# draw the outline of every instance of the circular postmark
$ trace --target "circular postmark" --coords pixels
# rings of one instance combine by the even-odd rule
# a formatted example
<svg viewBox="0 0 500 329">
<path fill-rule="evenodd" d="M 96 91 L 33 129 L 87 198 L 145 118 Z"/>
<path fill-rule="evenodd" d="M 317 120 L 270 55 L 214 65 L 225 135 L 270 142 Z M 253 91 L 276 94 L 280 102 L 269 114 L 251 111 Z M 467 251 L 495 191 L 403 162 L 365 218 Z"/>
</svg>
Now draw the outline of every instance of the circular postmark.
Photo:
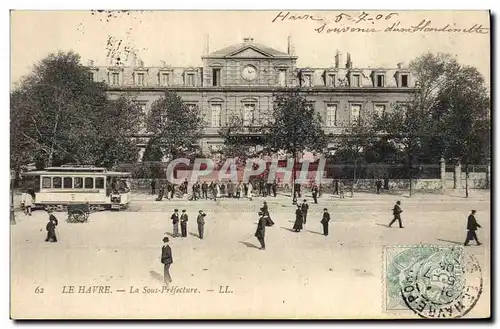
<svg viewBox="0 0 500 329">
<path fill-rule="evenodd" d="M 475 306 L 482 292 L 483 282 L 481 268 L 477 260 L 473 255 L 465 253 L 463 247 L 454 247 L 452 248 L 445 248 L 432 254 L 427 257 L 416 262 L 400 273 L 400 283 L 401 295 L 407 307 L 421 317 L 426 318 L 455 318 L 464 316 Z"/>
</svg>

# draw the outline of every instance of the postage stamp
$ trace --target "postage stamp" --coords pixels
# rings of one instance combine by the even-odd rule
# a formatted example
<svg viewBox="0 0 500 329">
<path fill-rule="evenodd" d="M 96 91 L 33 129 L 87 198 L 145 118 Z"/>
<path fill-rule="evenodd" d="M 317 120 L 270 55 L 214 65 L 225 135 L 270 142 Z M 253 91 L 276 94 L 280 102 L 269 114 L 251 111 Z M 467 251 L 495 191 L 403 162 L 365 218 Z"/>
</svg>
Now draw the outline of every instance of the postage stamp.
<svg viewBox="0 0 500 329">
<path fill-rule="evenodd" d="M 386 311 L 394 311 L 409 310 L 423 318 L 457 318 L 462 317 L 472 310 L 478 301 L 483 290 L 483 276 L 481 267 L 475 257 L 460 246 L 417 245 L 415 246 L 391 246 L 385 248 L 384 259 L 384 271 L 386 303 Z"/>
</svg>

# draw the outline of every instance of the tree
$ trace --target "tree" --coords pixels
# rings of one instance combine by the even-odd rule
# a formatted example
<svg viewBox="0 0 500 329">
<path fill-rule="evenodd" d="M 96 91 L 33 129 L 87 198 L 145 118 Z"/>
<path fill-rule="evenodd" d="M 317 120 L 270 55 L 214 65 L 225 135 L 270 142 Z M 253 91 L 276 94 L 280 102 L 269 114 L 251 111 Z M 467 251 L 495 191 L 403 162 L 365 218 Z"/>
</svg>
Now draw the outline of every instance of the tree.
<svg viewBox="0 0 500 329">
<path fill-rule="evenodd" d="M 188 156 L 200 151 L 199 140 L 203 134 L 204 122 L 199 108 L 195 106 L 187 106 L 176 93 L 167 91 L 165 96 L 155 101 L 152 105 L 146 120 L 146 126 L 154 141 L 159 147 L 162 157 L 164 156 L 170 159 L 181 156 Z"/>
<path fill-rule="evenodd" d="M 80 64 L 80 58 L 78 54 L 61 52 L 57 54 L 51 54 L 36 65 L 33 70 L 11 94 L 11 165 L 16 168 L 35 161 L 39 168 L 71 162 L 81 164 L 90 164 L 108 167 L 122 161 L 129 161 L 137 155 L 134 143 L 129 137 L 138 131 L 137 123 L 142 114 L 139 108 L 129 100 L 123 97 L 115 101 L 110 101 L 107 96 L 105 84 L 91 81 L 88 69 Z"/>
<path fill-rule="evenodd" d="M 265 147 L 274 152 L 283 151 L 297 160 L 297 155 L 306 151 L 313 152 L 323 152 L 327 145 L 327 139 L 323 129 L 320 115 L 316 113 L 313 107 L 309 105 L 305 97 L 296 90 L 290 90 L 285 92 L 274 94 L 274 106 L 269 122 L 263 128 L 264 136 L 263 140 Z M 292 174 L 293 183 L 295 182 L 296 176 L 295 164 Z"/>
</svg>

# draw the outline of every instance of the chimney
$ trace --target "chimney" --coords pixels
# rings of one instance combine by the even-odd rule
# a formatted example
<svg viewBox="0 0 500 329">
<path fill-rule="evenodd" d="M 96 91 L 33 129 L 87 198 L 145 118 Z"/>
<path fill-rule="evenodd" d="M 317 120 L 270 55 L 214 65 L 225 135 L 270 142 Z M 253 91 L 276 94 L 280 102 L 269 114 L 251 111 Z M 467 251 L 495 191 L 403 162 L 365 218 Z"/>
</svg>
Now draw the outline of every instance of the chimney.
<svg viewBox="0 0 500 329">
<path fill-rule="evenodd" d="M 166 61 L 162 60 L 160 62 L 162 67 L 166 67 Z"/>
<path fill-rule="evenodd" d="M 94 60 L 88 60 L 88 62 L 87 66 L 89 67 L 93 67 L 94 65 Z"/>
<path fill-rule="evenodd" d="M 205 37 L 204 54 L 207 55 L 210 53 L 209 44 L 209 34 L 206 34 Z"/>
<path fill-rule="evenodd" d="M 335 57 L 335 67 L 338 68 L 344 68 L 343 65 L 343 54 L 339 51 L 337 50 Z"/>
<path fill-rule="evenodd" d="M 246 38 L 244 38 L 244 43 L 253 43 L 253 40 L 255 39 L 248 37 Z"/>
<path fill-rule="evenodd" d="M 138 59 L 137 62 L 137 66 L 140 67 L 144 67 L 144 61 L 142 59 Z"/>
<path fill-rule="evenodd" d="M 352 64 L 351 57 L 350 53 L 347 53 L 347 57 L 346 66 L 347 69 L 351 69 L 352 68 Z"/>
<path fill-rule="evenodd" d="M 137 66 L 137 56 L 135 50 L 130 50 L 128 58 L 128 64 L 133 67 Z"/>
<path fill-rule="evenodd" d="M 287 53 L 290 55 L 295 55 L 295 49 L 293 44 L 292 37 L 290 34 L 287 38 L 287 49 L 288 49 Z"/>
<path fill-rule="evenodd" d="M 402 69 L 404 65 L 404 63 L 403 62 L 399 62 L 398 64 L 397 62 L 397 67 L 398 69 Z"/>
</svg>

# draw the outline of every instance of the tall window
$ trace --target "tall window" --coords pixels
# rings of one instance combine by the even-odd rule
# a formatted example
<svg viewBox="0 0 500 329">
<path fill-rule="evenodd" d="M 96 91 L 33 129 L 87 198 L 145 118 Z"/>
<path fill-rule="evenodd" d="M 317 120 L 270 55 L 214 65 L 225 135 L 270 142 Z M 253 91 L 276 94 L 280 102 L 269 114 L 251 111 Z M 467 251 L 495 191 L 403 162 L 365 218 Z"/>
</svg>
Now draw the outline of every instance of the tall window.
<svg viewBox="0 0 500 329">
<path fill-rule="evenodd" d="M 353 76 L 352 74 L 351 81 L 351 86 L 354 87 L 360 87 L 360 75 L 358 74 L 354 74 Z"/>
<path fill-rule="evenodd" d="M 63 188 L 72 188 L 73 186 L 73 178 L 71 177 L 64 177 L 63 180 Z"/>
<path fill-rule="evenodd" d="M 136 84 L 140 86 L 144 86 L 145 84 L 145 74 L 143 73 L 137 73 L 136 75 L 137 81 L 136 79 Z"/>
<path fill-rule="evenodd" d="M 188 86 L 192 86 L 196 85 L 194 83 L 194 73 L 188 73 L 186 76 L 186 85 Z"/>
<path fill-rule="evenodd" d="M 383 104 L 375 104 L 374 107 L 374 114 L 378 117 L 382 117 L 384 115 L 386 108 L 387 107 Z"/>
<path fill-rule="evenodd" d="M 89 73 L 88 71 L 88 77 L 90 81 L 94 81 L 94 72 L 90 71 Z"/>
<path fill-rule="evenodd" d="M 246 104 L 244 105 L 243 122 L 244 126 L 253 126 L 255 123 L 255 118 L 256 120 L 255 113 L 255 104 Z"/>
<path fill-rule="evenodd" d="M 359 125 L 360 123 L 360 119 L 361 105 L 359 104 L 351 104 L 351 124 L 354 125 Z"/>
<path fill-rule="evenodd" d="M 212 75 L 213 81 L 213 86 L 220 86 L 221 84 L 221 80 L 220 82 L 221 76 L 221 69 L 217 68 L 218 69 L 213 69 L 212 73 L 214 74 Z"/>
<path fill-rule="evenodd" d="M 169 86 L 170 82 L 170 74 L 168 73 L 161 73 L 160 78 L 160 85 L 163 86 Z"/>
<path fill-rule="evenodd" d="M 281 87 L 285 87 L 286 85 L 286 69 L 279 69 L 278 76 L 278 85 Z"/>
<path fill-rule="evenodd" d="M 302 77 L 302 85 L 305 87 L 311 87 L 312 85 L 312 79 L 310 74 L 304 74 Z"/>
<path fill-rule="evenodd" d="M 335 86 L 336 75 L 334 74 L 328 74 L 327 77 L 326 82 L 326 86 L 332 87 L 336 87 Z"/>
<path fill-rule="evenodd" d="M 329 127 L 333 127 L 337 125 L 337 105 L 335 104 L 328 104 L 326 110 L 326 126 Z"/>
<path fill-rule="evenodd" d="M 119 85 L 119 73 L 115 72 L 113 74 L 112 72 L 111 79 L 111 84 L 114 85 Z"/>
<path fill-rule="evenodd" d="M 214 127 L 220 127 L 221 125 L 221 104 L 212 104 L 211 109 L 211 126 Z"/>
<path fill-rule="evenodd" d="M 401 87 L 408 87 L 408 75 L 406 74 L 402 75 L 401 76 Z"/>
<path fill-rule="evenodd" d="M 377 74 L 379 75 L 376 75 L 376 87 L 384 87 L 385 85 L 385 76 L 381 74 Z"/>
</svg>

